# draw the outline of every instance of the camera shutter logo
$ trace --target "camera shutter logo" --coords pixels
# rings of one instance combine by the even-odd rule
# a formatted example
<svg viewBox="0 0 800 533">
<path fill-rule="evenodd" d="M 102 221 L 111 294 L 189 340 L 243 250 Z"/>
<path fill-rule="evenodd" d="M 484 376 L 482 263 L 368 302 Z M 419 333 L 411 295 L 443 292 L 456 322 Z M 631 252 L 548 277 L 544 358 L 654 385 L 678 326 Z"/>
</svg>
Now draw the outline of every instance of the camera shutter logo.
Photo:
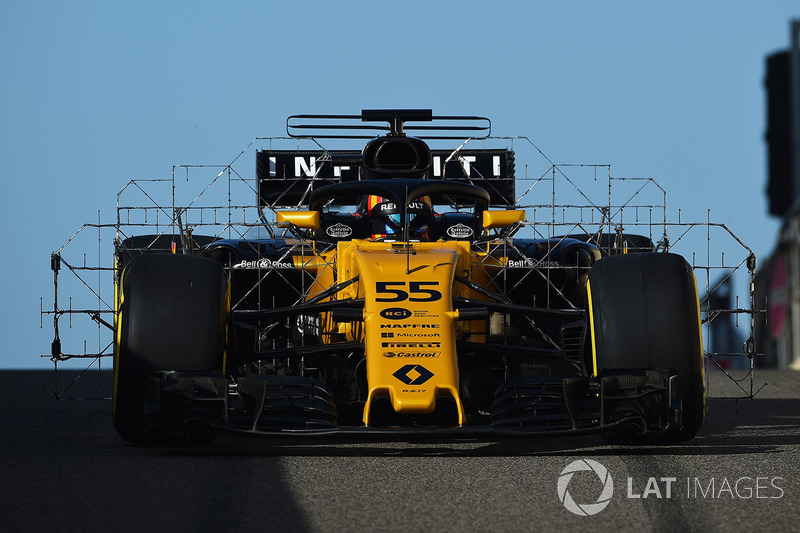
<svg viewBox="0 0 800 533">
<path fill-rule="evenodd" d="M 606 467 L 595 461 L 588 459 L 581 459 L 572 462 L 564 468 L 558 480 L 557 489 L 559 498 L 567 510 L 579 516 L 589 516 L 597 514 L 607 507 L 611 500 L 613 493 L 613 481 L 611 476 Z M 588 503 L 580 504 L 575 502 L 569 492 L 568 487 L 574 474 L 580 471 L 593 471 L 599 479 L 602 486 L 602 490 L 595 503 Z"/>
</svg>

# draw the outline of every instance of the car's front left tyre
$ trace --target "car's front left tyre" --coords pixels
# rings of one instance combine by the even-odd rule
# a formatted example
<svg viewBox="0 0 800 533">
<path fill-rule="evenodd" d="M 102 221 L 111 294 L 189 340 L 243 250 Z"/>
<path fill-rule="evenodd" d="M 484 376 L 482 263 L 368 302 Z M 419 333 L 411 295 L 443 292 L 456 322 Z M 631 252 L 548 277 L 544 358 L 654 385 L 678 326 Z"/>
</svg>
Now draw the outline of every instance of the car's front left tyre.
<svg viewBox="0 0 800 533">
<path fill-rule="evenodd" d="M 592 344 L 595 372 L 599 376 L 637 370 L 662 369 L 676 372 L 677 385 L 674 391 L 681 405 L 682 418 L 680 424 L 673 424 L 663 433 L 647 434 L 642 438 L 624 429 L 606 434 L 609 441 L 625 443 L 669 444 L 689 440 L 697 434 L 704 420 L 706 401 L 700 311 L 695 277 L 690 265 L 680 255 L 665 253 L 638 253 L 603 258 L 592 267 L 588 285 L 590 301 Z"/>
</svg>

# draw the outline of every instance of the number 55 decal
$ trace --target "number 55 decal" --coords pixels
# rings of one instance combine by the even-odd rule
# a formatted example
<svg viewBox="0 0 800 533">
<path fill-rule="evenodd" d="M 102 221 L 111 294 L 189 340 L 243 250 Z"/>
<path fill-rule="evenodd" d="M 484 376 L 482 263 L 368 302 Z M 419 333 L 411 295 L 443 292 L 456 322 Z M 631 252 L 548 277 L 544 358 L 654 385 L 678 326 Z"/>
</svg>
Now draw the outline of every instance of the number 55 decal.
<svg viewBox="0 0 800 533">
<path fill-rule="evenodd" d="M 407 283 L 402 280 L 397 282 L 376 282 L 376 292 L 379 294 L 389 294 L 393 296 L 389 297 L 376 297 L 375 302 L 398 302 L 407 300 L 413 302 L 430 302 L 440 300 L 442 296 L 441 292 L 432 288 L 426 288 L 426 286 L 439 286 L 439 281 L 424 282 L 418 281 L 412 281 Z M 408 290 L 405 289 L 408 285 Z"/>
</svg>

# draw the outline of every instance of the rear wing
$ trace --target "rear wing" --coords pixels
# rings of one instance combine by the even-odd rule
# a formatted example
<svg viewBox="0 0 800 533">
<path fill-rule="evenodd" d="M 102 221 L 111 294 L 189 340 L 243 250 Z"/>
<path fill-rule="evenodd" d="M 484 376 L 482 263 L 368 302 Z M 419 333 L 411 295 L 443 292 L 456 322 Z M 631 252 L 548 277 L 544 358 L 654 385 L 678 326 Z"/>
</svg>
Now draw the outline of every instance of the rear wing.
<svg viewBox="0 0 800 533">
<path fill-rule="evenodd" d="M 336 139 L 371 139 L 383 135 L 403 135 L 409 132 L 412 136 L 425 140 L 443 140 L 486 139 L 491 135 L 491 121 L 487 117 L 471 116 L 434 115 L 431 109 L 377 109 L 362 111 L 361 115 L 325 115 L 312 114 L 294 115 L 287 118 L 286 127 L 288 136 L 296 138 Z M 376 122 L 384 122 L 385 124 L 373 124 Z M 416 124 L 422 121 L 426 124 Z"/>
<path fill-rule="evenodd" d="M 311 191 L 335 183 L 359 180 L 360 151 L 346 150 L 274 150 L 268 149 L 256 152 L 256 173 L 258 181 L 259 206 L 274 208 L 307 204 Z M 467 183 L 478 186 L 490 193 L 490 206 L 513 206 L 515 202 L 515 180 L 514 151 L 505 149 L 473 149 L 469 150 L 432 150 L 432 166 L 429 178 Z"/>
</svg>

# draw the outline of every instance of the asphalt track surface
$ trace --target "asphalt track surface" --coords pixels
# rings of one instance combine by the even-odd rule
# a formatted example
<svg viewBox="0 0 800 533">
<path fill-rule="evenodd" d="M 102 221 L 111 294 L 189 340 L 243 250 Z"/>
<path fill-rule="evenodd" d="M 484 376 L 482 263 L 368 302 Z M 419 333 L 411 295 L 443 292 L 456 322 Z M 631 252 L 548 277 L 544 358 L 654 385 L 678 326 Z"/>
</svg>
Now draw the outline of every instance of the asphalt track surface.
<svg viewBox="0 0 800 533">
<path fill-rule="evenodd" d="M 223 436 L 204 448 L 142 448 L 123 443 L 111 427 L 109 401 L 52 400 L 43 387 L 54 388 L 52 372 L 0 371 L 2 431 L 0 438 L 0 531 L 498 531 L 748 531 L 752 530 L 797 531 L 800 527 L 800 372 L 757 371 L 755 385 L 768 384 L 754 400 L 710 400 L 706 423 L 699 437 L 683 445 L 659 448 L 606 445 L 599 437 L 449 442 L 444 440 L 378 441 L 247 439 Z M 603 510 L 589 517 L 572 514 L 561 501 L 556 485 L 566 466 L 587 458 L 605 466 L 613 479 L 613 495 Z M 564 487 L 577 504 L 596 503 L 604 484 L 592 471 L 580 471 Z M 95 373 L 80 380 L 67 392 L 72 396 L 109 395 L 109 373 Z M 711 394 L 735 393 L 732 384 L 714 374 Z M 71 382 L 71 373 L 59 373 L 61 387 Z"/>
</svg>

